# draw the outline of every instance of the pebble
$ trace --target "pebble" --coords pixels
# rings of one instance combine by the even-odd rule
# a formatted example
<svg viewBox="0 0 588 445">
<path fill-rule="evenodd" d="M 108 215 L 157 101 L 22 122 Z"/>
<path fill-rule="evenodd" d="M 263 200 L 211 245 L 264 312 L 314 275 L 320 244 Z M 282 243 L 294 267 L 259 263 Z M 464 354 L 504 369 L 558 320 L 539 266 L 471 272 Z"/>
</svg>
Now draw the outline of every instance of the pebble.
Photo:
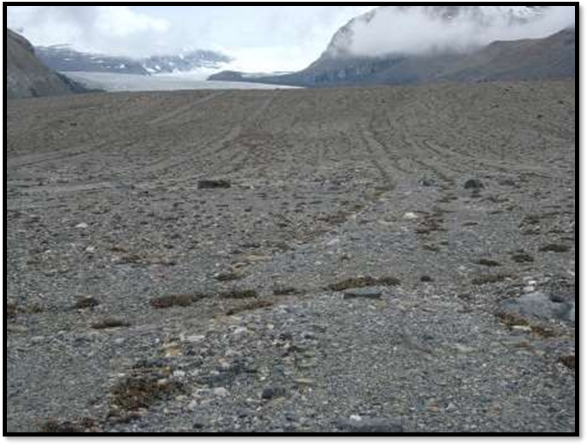
<svg viewBox="0 0 588 445">
<path fill-rule="evenodd" d="M 80 229 L 85 229 L 89 227 L 90 226 L 86 223 L 81 223 L 77 225 L 76 224 L 75 228 Z"/>
<path fill-rule="evenodd" d="M 344 292 L 344 299 L 380 299 L 382 295 L 382 291 L 378 288 L 372 287 L 365 287 L 367 288 L 353 289 L 349 289 Z"/>
<path fill-rule="evenodd" d="M 414 220 L 418 219 L 418 215 L 412 212 L 409 212 L 405 214 L 403 218 L 406 220 Z"/>
<path fill-rule="evenodd" d="M 229 395 L 229 391 L 225 388 L 221 387 L 217 388 L 213 388 L 212 393 L 214 396 L 221 397 L 226 397 Z"/>
</svg>

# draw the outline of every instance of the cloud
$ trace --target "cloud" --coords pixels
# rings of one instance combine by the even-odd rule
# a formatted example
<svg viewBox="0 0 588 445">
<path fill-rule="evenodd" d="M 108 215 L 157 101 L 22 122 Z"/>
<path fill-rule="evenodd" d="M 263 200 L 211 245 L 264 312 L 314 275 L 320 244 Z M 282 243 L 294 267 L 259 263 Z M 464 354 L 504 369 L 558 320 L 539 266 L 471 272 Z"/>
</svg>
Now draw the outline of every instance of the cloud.
<svg viewBox="0 0 588 445">
<path fill-rule="evenodd" d="M 127 55 L 131 53 L 138 55 L 143 55 L 141 49 L 146 47 L 146 41 L 157 46 L 159 40 L 163 38 L 169 29 L 170 25 L 167 21 L 134 11 L 130 7 L 124 6 L 8 6 L 8 26 L 26 35 L 36 45 L 70 44 L 82 50 L 120 55 Z"/>
<path fill-rule="evenodd" d="M 436 51 L 465 51 L 482 46 L 498 40 L 514 40 L 545 37 L 575 24 L 575 7 L 548 7 L 539 13 L 517 6 L 498 6 L 466 7 L 460 12 L 445 10 L 447 14 L 452 14 L 450 23 L 437 14 L 434 7 L 411 6 L 409 7 L 384 7 L 377 10 L 370 21 L 364 20 L 356 20 L 352 28 L 353 36 L 351 51 L 354 55 L 369 56 L 381 56 L 393 53 L 406 54 L 420 54 Z M 523 22 L 512 17 L 528 19 Z"/>
<path fill-rule="evenodd" d="M 221 51 L 236 58 L 235 67 L 249 71 L 283 71 L 303 69 L 319 57 L 336 31 L 354 17 L 371 10 L 372 6 L 158 6 L 141 6 L 8 6 L 8 22 L 10 27 L 20 31 L 36 45 L 70 44 L 77 50 L 115 55 L 140 57 L 152 55 L 175 53 L 192 49 L 209 49 Z"/>
</svg>

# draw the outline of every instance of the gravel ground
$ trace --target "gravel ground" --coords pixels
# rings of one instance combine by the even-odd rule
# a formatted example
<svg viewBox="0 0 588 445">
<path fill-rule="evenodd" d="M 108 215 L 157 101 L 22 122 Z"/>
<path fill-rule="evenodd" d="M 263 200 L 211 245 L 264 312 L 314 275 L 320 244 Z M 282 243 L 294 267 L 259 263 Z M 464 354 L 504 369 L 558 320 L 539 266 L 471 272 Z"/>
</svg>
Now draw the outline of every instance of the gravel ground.
<svg viewBox="0 0 588 445">
<path fill-rule="evenodd" d="M 8 102 L 7 185 L 7 432 L 103 431 L 108 432 L 575 432 L 575 242 L 576 238 L 575 91 L 574 82 L 531 83 L 331 90 L 229 91 L 105 94 Z"/>
</svg>

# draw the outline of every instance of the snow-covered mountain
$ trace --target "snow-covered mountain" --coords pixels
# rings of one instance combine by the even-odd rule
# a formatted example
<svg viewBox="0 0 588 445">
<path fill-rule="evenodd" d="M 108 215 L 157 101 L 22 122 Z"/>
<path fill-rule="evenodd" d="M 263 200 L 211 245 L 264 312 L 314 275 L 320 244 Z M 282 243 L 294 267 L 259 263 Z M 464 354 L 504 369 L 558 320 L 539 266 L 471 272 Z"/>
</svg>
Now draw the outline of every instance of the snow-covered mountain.
<svg viewBox="0 0 588 445">
<path fill-rule="evenodd" d="M 67 72 L 91 72 L 147 75 L 192 72 L 201 69 L 219 69 L 232 60 L 229 56 L 217 52 L 205 50 L 196 50 L 176 55 L 153 56 L 146 58 L 138 59 L 80 52 L 67 45 L 57 45 L 48 47 L 37 47 L 36 51 L 39 57 L 47 66 L 56 71 Z"/>
<path fill-rule="evenodd" d="M 500 80 L 555 79 L 574 77 L 575 73 L 576 48 L 575 7 L 513 6 L 382 6 L 354 19 L 337 32 L 320 58 L 304 70 L 289 75 L 250 79 L 242 73 L 219 73 L 214 79 L 252 81 L 309 87 L 366 84 L 392 84 L 396 85 L 446 81 L 470 82 Z"/>
<path fill-rule="evenodd" d="M 563 26 L 555 28 L 539 36 L 533 25 L 542 22 L 548 9 L 540 6 L 383 6 L 354 19 L 336 33 L 322 58 L 336 58 L 366 56 L 383 56 L 391 54 L 420 54 L 432 51 L 465 50 L 475 50 L 496 40 L 513 40 L 532 37 L 545 37 L 561 30 Z"/>
</svg>

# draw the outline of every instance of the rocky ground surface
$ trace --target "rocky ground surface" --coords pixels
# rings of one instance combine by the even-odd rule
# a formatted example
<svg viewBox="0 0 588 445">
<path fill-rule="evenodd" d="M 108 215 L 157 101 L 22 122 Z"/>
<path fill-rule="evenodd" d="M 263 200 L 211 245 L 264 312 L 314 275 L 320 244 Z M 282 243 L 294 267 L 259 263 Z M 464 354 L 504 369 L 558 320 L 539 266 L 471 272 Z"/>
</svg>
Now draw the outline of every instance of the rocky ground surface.
<svg viewBox="0 0 588 445">
<path fill-rule="evenodd" d="M 575 87 L 573 82 L 306 91 L 212 91 L 85 96 L 9 101 L 7 113 L 7 431 L 212 432 L 569 432 L 575 431 L 575 244 L 576 238 Z"/>
</svg>

